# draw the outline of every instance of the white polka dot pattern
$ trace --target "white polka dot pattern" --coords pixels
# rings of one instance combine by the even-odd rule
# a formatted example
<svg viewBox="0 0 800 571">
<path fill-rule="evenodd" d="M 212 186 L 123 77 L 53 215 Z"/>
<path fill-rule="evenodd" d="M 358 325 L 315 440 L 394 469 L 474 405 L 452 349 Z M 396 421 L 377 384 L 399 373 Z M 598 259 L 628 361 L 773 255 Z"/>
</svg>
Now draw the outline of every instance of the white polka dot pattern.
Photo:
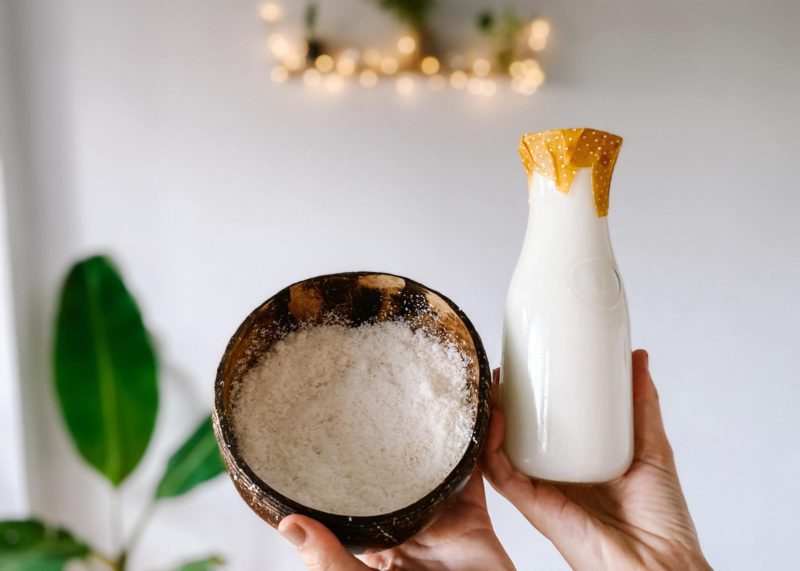
<svg viewBox="0 0 800 571">
<path fill-rule="evenodd" d="M 608 214 L 610 182 L 622 141 L 621 137 L 602 131 L 586 128 L 572 128 L 524 134 L 518 148 L 529 179 L 535 172 L 556 182 L 557 189 L 564 194 L 568 193 L 577 169 L 583 167 L 591 167 L 593 192 L 597 216 L 602 217 Z"/>
</svg>

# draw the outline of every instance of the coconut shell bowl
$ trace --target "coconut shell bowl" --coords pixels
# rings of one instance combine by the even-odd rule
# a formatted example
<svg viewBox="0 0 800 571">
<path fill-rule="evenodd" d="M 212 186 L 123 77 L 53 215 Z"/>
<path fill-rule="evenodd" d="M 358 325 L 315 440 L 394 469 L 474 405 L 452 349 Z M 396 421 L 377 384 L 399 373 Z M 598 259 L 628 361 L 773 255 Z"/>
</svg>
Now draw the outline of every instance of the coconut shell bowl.
<svg viewBox="0 0 800 571">
<path fill-rule="evenodd" d="M 217 440 L 228 472 L 241 497 L 259 516 L 275 528 L 285 516 L 296 514 L 306 515 L 324 524 L 353 552 L 379 551 L 402 543 L 431 523 L 463 486 L 477 463 L 487 434 L 491 407 L 489 363 L 480 338 L 466 315 L 447 297 L 410 279 L 390 274 L 367 272 L 350 272 L 314 277 L 286 287 L 255 309 L 239 327 L 229 342 L 217 371 L 213 413 L 213 422 Z M 277 341 L 302 324 L 321 324 L 329 321 L 331 315 L 349 326 L 392 320 L 403 320 L 413 329 L 424 327 L 427 332 L 457 346 L 470 361 L 467 371 L 468 400 L 473 419 L 472 437 L 461 459 L 444 480 L 429 493 L 412 504 L 390 513 L 368 516 L 350 516 L 323 512 L 301 504 L 271 488 L 268 482 L 262 481 L 244 461 L 238 450 L 231 415 L 231 390 Z"/>
</svg>

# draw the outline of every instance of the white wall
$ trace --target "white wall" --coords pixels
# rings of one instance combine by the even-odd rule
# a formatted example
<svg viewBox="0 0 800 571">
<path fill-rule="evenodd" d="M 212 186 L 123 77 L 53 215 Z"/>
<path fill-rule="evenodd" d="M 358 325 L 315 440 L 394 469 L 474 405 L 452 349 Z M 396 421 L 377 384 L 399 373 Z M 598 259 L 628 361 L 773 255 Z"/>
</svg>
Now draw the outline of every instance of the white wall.
<svg viewBox="0 0 800 571">
<path fill-rule="evenodd" d="M 550 80 L 533 99 L 502 93 L 489 102 L 457 92 L 421 92 L 403 100 L 390 85 L 333 95 L 270 82 L 256 0 L 144 2 L 68 0 L 9 0 L 14 86 L 23 176 L 8 198 L 31 501 L 35 511 L 68 523 L 97 542 L 108 544 L 108 495 L 100 480 L 77 461 L 57 416 L 49 385 L 48 360 L 54 297 L 69 262 L 97 249 L 115 255 L 140 300 L 167 364 L 165 410 L 157 429 L 157 445 L 125 491 L 129 524 L 166 455 L 208 406 L 215 366 L 229 336 L 250 308 L 293 280 L 337 270 L 376 269 L 405 274 L 449 294 L 471 316 L 497 364 L 503 297 L 524 231 L 526 187 L 514 146 L 523 131 L 563 126 L 594 126 L 626 137 L 613 185 L 610 225 L 629 296 L 635 345 L 648 348 L 687 495 L 709 560 L 721 569 L 787 568 L 793 563 L 800 461 L 796 448 L 800 388 L 794 368 L 800 318 L 799 199 L 795 173 L 800 9 L 794 0 L 641 2 L 632 0 L 537 3 L 553 24 L 552 44 L 544 61 Z M 238 569 L 300 569 L 290 549 L 241 503 L 222 478 L 186 500 L 162 507 L 133 562 L 134 569 L 163 568 L 185 555 L 220 551 Z M 562 569 L 558 553 L 499 498 L 491 497 L 497 531 L 520 569 Z M 368 10 L 362 1 L 322 2 L 322 19 L 333 35 L 380 38 L 397 31 L 378 13 L 351 24 L 351 14 Z M 437 20 L 465 35 L 483 1 L 441 1 Z"/>
<path fill-rule="evenodd" d="M 28 495 L 25 483 L 21 400 L 19 380 L 17 334 L 20 330 L 16 327 L 13 290 L 12 259 L 9 222 L 9 207 L 13 202 L 13 196 L 9 189 L 19 187 L 19 157 L 14 139 L 15 131 L 14 112 L 12 108 L 11 59 L 6 38 L 11 28 L 8 5 L 0 2 L 0 450 L 4 452 L 5 464 L 0 473 L 0 517 L 23 517 L 28 510 Z"/>
</svg>

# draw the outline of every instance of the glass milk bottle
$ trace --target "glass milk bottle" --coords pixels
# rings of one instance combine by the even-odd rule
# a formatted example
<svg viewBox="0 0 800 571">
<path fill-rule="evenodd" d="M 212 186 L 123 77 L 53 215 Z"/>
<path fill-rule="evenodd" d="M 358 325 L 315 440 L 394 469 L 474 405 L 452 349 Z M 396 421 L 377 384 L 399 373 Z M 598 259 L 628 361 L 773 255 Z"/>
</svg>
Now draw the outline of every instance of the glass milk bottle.
<svg viewBox="0 0 800 571">
<path fill-rule="evenodd" d="M 560 482 L 593 483 L 607 482 L 623 474 L 631 464 L 633 448 L 631 358 L 628 311 L 626 299 L 609 238 L 607 217 L 610 180 L 622 140 L 618 136 L 590 129 L 564 129 L 524 135 L 518 147 L 529 179 L 529 219 L 523 247 L 508 290 L 504 322 L 502 373 L 502 404 L 507 420 L 505 451 L 516 468 L 532 477 Z"/>
</svg>

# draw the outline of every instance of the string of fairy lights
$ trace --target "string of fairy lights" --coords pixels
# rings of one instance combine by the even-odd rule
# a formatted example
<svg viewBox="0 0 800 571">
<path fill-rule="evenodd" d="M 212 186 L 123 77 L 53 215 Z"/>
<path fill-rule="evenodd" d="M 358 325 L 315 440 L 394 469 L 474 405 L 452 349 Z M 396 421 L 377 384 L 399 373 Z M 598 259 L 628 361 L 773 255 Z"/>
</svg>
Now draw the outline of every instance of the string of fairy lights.
<svg viewBox="0 0 800 571">
<path fill-rule="evenodd" d="M 393 81 L 398 94 L 409 95 L 423 85 L 436 92 L 447 89 L 462 90 L 475 96 L 492 97 L 497 93 L 499 85 L 506 81 L 514 93 L 532 96 L 545 81 L 545 75 L 536 56 L 546 47 L 550 33 L 550 24 L 541 18 L 524 21 L 507 17 L 505 21 L 497 23 L 488 15 L 481 15 L 478 25 L 488 38 L 489 49 L 475 50 L 468 53 L 452 52 L 440 55 L 425 48 L 423 33 L 413 28 L 396 39 L 392 50 L 346 48 L 336 51 L 327 49 L 316 33 L 317 6 L 307 6 L 305 19 L 306 31 L 303 39 L 293 39 L 278 28 L 285 16 L 282 5 L 268 1 L 260 6 L 260 18 L 270 27 L 266 45 L 274 63 L 269 75 L 275 83 L 284 83 L 292 79 L 299 79 L 310 88 L 319 88 L 335 93 L 343 91 L 349 84 L 357 84 L 365 88 L 372 88 L 382 81 Z"/>
</svg>

